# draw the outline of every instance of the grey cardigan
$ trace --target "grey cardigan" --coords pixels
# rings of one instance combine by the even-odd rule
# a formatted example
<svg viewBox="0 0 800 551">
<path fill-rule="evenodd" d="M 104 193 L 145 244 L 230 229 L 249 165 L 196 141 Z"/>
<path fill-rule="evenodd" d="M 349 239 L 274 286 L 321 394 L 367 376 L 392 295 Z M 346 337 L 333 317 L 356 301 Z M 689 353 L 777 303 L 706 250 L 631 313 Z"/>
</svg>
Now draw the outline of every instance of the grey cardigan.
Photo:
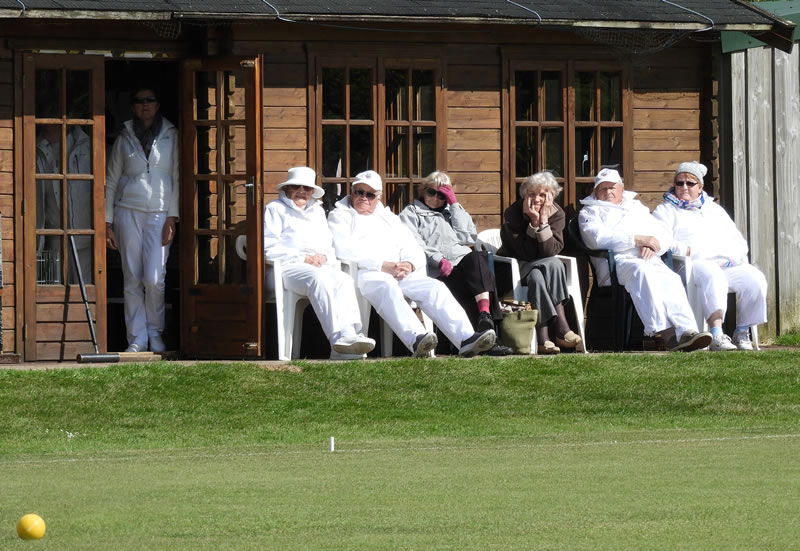
<svg viewBox="0 0 800 551">
<path fill-rule="evenodd" d="M 431 209 L 417 198 L 413 203 L 407 206 L 399 215 L 401 219 L 411 230 L 420 245 L 424 250 L 427 260 L 427 269 L 429 277 L 436 277 L 440 276 L 439 265 L 442 258 L 447 258 L 454 266 L 473 249 L 469 246 L 474 245 L 477 234 L 475 225 L 469 213 L 458 203 L 446 206 L 441 212 Z"/>
</svg>

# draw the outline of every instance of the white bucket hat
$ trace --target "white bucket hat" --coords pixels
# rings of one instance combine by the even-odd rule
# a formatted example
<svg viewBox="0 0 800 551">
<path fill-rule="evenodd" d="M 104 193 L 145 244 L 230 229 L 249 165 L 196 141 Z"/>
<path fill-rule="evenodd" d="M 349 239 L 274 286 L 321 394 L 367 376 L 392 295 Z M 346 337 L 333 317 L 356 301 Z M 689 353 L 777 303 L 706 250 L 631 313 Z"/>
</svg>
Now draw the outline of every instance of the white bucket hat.
<svg viewBox="0 0 800 551">
<path fill-rule="evenodd" d="M 277 190 L 280 190 L 284 187 L 290 185 L 297 185 L 312 188 L 312 197 L 318 199 L 324 195 L 325 190 L 315 184 L 316 178 L 316 172 L 312 169 L 308 167 L 295 167 L 288 170 L 288 177 L 287 181 L 281 183 L 277 186 Z"/>
<path fill-rule="evenodd" d="M 382 192 L 382 181 L 380 175 L 376 172 L 372 170 L 367 170 L 356 175 L 352 185 L 355 185 L 361 183 L 368 185 L 372 189 L 377 192 Z"/>
<path fill-rule="evenodd" d="M 594 189 L 601 183 L 606 182 L 611 182 L 615 184 L 623 185 L 622 179 L 618 171 L 614 169 L 604 168 L 596 175 L 594 183 Z"/>
</svg>

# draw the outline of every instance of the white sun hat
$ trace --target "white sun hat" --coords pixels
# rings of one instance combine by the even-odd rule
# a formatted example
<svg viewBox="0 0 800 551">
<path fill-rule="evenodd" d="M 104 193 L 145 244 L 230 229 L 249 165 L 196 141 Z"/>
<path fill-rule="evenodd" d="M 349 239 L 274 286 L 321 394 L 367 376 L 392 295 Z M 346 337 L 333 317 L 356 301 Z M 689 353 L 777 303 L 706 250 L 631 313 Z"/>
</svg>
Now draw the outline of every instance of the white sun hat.
<svg viewBox="0 0 800 551">
<path fill-rule="evenodd" d="M 295 185 L 313 188 L 312 197 L 318 199 L 324 195 L 325 191 L 320 187 L 316 185 L 316 173 L 312 168 L 302 166 L 304 167 L 295 167 L 288 170 L 288 177 L 287 181 L 281 183 L 277 186 L 277 190 L 281 190 L 284 186 Z"/>
</svg>

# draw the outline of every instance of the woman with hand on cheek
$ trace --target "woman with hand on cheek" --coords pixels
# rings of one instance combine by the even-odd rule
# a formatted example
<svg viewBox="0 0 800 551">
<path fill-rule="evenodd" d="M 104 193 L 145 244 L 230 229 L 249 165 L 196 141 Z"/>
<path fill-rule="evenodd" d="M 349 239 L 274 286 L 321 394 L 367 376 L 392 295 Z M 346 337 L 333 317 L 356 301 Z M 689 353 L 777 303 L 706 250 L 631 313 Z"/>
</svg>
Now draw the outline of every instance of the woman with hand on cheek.
<svg viewBox="0 0 800 551">
<path fill-rule="evenodd" d="M 498 251 L 499 255 L 514 257 L 520 261 L 520 275 L 528 289 L 528 300 L 533 308 L 538 310 L 539 314 L 536 330 L 540 354 L 558 354 L 562 348 L 575 348 L 582 342 L 579 336 L 570 329 L 565 314 L 564 304 L 568 299 L 566 271 L 561 260 L 555 257 L 564 247 L 563 233 L 565 225 L 565 212 L 554 200 L 563 189 L 550 172 L 539 172 L 525 179 L 519 190 L 520 198 L 505 211 L 501 230 L 502 246 Z"/>
</svg>

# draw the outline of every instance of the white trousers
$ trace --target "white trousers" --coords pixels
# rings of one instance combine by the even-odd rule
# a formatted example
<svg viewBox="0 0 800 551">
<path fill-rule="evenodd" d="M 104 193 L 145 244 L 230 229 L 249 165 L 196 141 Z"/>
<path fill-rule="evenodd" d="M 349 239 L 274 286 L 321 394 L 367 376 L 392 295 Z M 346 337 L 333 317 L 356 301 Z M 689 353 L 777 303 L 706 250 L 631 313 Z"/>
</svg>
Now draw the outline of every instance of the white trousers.
<svg viewBox="0 0 800 551">
<path fill-rule="evenodd" d="M 147 349 L 149 336 L 159 336 L 164 328 L 165 307 L 164 298 L 166 264 L 170 246 L 162 246 L 162 230 L 167 217 L 167 212 L 147 213 L 116 207 L 114 213 L 114 232 L 121 256 L 124 282 L 124 309 L 128 342 Z"/>
<path fill-rule="evenodd" d="M 419 308 L 431 318 L 434 323 L 456 347 L 460 348 L 462 341 L 473 335 L 474 330 L 464 310 L 444 283 L 416 271 L 401 281 L 396 280 L 390 275 L 383 272 L 359 270 L 358 279 L 359 290 L 405 345 L 412 351 L 417 336 L 426 332 L 424 327 L 406 301 L 406 297 L 415 302 Z"/>
<path fill-rule="evenodd" d="M 350 276 L 338 269 L 327 265 L 317 267 L 304 263 L 282 264 L 284 286 L 299 295 L 308 296 L 309 301 L 319 320 L 323 330 L 332 345 L 342 337 L 353 336 L 361 331 L 361 320 L 353 281 Z"/>
<path fill-rule="evenodd" d="M 722 268 L 716 262 L 709 260 L 695 260 L 692 265 L 693 279 L 698 288 L 702 303 L 703 315 L 705 319 L 720 309 L 724 318 L 727 308 L 727 296 L 729 292 L 735 292 L 736 296 L 737 316 L 737 325 L 750 326 L 767 322 L 767 310 L 766 305 L 767 283 L 765 276 L 755 267 L 749 264 Z"/>
<path fill-rule="evenodd" d="M 660 259 L 647 261 L 640 258 L 617 258 L 617 278 L 630 294 L 635 308 L 644 326 L 646 335 L 652 335 L 674 326 L 677 339 L 679 340 L 685 331 L 699 331 L 680 276 L 668 268 Z"/>
</svg>

